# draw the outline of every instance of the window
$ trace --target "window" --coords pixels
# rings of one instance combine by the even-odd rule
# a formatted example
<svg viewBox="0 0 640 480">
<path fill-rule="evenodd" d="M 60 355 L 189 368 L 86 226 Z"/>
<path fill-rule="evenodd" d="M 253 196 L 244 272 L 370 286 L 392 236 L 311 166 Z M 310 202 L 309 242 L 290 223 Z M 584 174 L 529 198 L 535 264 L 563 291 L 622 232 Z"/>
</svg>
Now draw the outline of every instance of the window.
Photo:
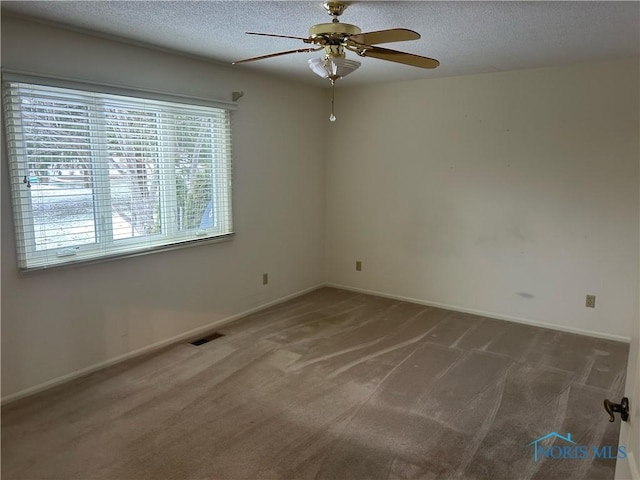
<svg viewBox="0 0 640 480">
<path fill-rule="evenodd" d="M 231 142 L 229 109 L 52 86 L 6 81 L 3 85 L 5 118 L 19 267 L 26 270 L 117 256 L 123 256 L 230 236 L 232 232 L 231 189 Z"/>
</svg>

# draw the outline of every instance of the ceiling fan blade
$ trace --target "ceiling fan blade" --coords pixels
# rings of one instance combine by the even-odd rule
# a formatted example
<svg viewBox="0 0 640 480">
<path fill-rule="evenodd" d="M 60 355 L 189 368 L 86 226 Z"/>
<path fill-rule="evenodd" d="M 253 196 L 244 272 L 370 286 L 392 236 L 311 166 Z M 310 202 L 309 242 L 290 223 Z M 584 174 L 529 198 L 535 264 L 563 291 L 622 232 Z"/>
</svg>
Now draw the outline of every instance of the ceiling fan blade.
<svg viewBox="0 0 640 480">
<path fill-rule="evenodd" d="M 302 53 L 313 52 L 321 49 L 324 47 L 319 47 L 315 48 L 305 48 L 287 51 L 280 52 L 254 57 L 232 62 L 232 64 L 236 64 L 243 63 L 260 60 L 273 57 L 295 53 Z"/>
<path fill-rule="evenodd" d="M 378 47 L 366 45 L 361 45 L 354 43 L 348 42 L 346 47 L 350 50 L 355 52 L 360 56 L 378 58 L 384 60 L 405 64 L 422 68 L 434 68 L 438 67 L 440 63 L 438 60 L 404 52 Z"/>
<path fill-rule="evenodd" d="M 313 39 L 301 37 L 284 35 L 274 34 L 263 33 L 253 32 L 245 32 L 246 34 L 253 35 L 266 36 L 270 37 L 285 38 L 301 40 L 306 43 L 313 43 Z"/>
<path fill-rule="evenodd" d="M 369 32 L 362 33 L 349 36 L 348 38 L 359 44 L 374 45 L 384 43 L 403 41 L 417 40 L 421 38 L 420 34 L 412 30 L 401 28 L 394 28 L 396 29 L 391 29 Z"/>
</svg>

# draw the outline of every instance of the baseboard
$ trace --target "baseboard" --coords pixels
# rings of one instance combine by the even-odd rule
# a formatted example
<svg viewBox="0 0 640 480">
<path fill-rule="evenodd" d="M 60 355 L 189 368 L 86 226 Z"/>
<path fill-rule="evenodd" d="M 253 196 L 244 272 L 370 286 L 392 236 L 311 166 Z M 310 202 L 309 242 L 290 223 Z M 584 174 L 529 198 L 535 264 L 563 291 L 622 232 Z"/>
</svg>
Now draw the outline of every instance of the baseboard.
<svg viewBox="0 0 640 480">
<path fill-rule="evenodd" d="M 434 302 L 377 291 L 330 283 L 323 283 L 268 302 L 231 316 L 210 323 L 130 352 L 72 372 L 37 385 L 6 396 L 1 398 L 0 404 L 4 405 L 20 399 L 46 390 L 121 362 L 146 354 L 199 335 L 256 312 L 311 292 L 324 287 L 329 287 L 388 298 L 407 302 L 478 315 L 523 324 L 583 335 L 628 343 L 631 341 L 629 337 L 608 334 L 579 328 L 569 327 L 473 309 Z"/>
<path fill-rule="evenodd" d="M 180 334 L 101 362 L 72 372 L 37 385 L 3 397 L 0 401 L 1 406 L 20 399 L 46 390 L 121 362 L 155 351 L 175 343 L 181 342 L 190 338 L 194 338 L 201 334 L 210 331 L 223 325 L 256 312 L 292 299 L 324 287 L 323 283 L 268 302 L 231 316 L 217 320 L 208 324 L 185 332 Z"/>
<path fill-rule="evenodd" d="M 496 319 L 566 332 L 579 334 L 604 339 L 630 343 L 631 339 L 628 337 L 610 334 L 583 329 L 553 324 L 490 312 L 434 302 L 381 292 L 331 283 L 324 284 L 329 287 L 388 298 L 422 305 L 431 306 L 444 309 L 478 315 Z"/>
</svg>

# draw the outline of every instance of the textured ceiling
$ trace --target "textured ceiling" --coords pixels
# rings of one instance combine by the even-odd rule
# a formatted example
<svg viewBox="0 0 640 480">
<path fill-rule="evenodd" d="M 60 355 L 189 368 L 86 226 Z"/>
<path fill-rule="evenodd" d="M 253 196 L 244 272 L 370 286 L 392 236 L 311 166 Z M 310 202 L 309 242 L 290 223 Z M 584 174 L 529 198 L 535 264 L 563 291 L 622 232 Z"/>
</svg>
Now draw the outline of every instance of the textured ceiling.
<svg viewBox="0 0 640 480">
<path fill-rule="evenodd" d="M 425 1 L 403 2 L 361 1 L 352 2 L 341 18 L 342 22 L 356 24 L 365 32 L 402 26 L 419 32 L 423 37 L 416 41 L 396 43 L 384 46 L 438 59 L 442 65 L 434 70 L 426 70 L 371 58 L 362 59 L 362 68 L 339 82 L 352 85 L 471 74 L 606 60 L 640 55 L 640 2 L 431 2 Z M 224 63 L 244 58 L 307 46 L 295 40 L 244 35 L 245 30 L 306 37 L 310 25 L 330 22 L 330 18 L 319 1 L 2 1 L 2 13 L 30 17 L 104 35 L 193 55 Z M 281 75 L 314 85 L 328 85 L 328 81 L 315 76 L 307 66 L 307 59 L 323 52 L 294 54 L 232 67 Z"/>
</svg>

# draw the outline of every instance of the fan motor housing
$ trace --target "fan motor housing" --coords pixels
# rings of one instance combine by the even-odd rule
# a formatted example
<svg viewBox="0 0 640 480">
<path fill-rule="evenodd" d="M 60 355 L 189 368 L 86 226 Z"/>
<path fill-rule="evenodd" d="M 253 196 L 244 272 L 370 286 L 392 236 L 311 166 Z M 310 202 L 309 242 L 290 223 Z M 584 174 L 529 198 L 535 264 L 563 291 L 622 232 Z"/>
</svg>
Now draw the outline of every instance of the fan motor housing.
<svg viewBox="0 0 640 480">
<path fill-rule="evenodd" d="M 357 26 L 351 24 L 336 22 L 338 23 L 323 23 L 312 26 L 309 30 L 309 37 L 314 38 L 324 36 L 341 36 L 356 35 L 361 33 L 361 29 Z"/>
</svg>

